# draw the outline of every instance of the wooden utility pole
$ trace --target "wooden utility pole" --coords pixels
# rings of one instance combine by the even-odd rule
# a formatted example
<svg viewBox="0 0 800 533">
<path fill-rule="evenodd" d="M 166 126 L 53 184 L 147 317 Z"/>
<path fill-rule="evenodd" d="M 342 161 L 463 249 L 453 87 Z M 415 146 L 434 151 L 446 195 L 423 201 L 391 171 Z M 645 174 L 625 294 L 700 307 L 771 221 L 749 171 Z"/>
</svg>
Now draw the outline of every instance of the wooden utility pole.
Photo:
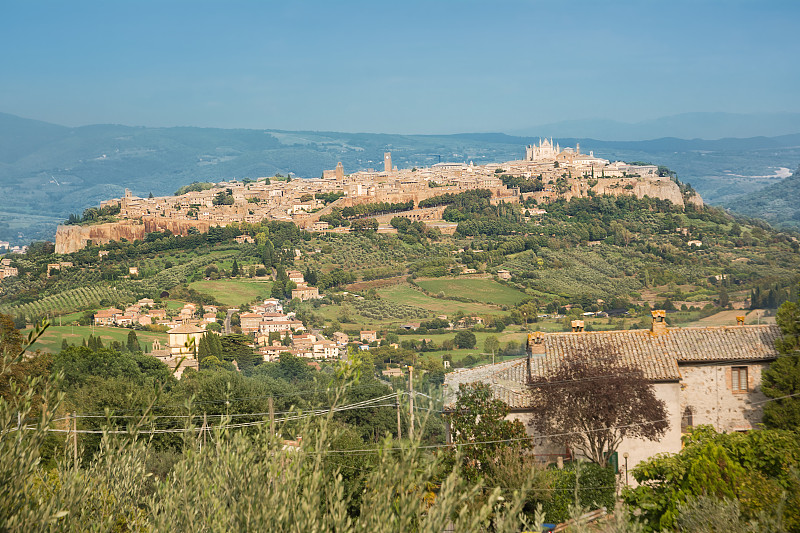
<svg viewBox="0 0 800 533">
<path fill-rule="evenodd" d="M 274 401 L 271 395 L 268 400 L 269 412 L 270 427 L 271 435 L 275 437 L 275 418 L 274 405 Z"/>
<path fill-rule="evenodd" d="M 71 429 L 71 419 L 70 414 L 68 411 L 66 414 L 65 428 L 66 430 L 66 437 L 64 449 L 64 453 L 65 461 L 68 456 L 69 444 Z"/>
<path fill-rule="evenodd" d="M 409 433 L 409 437 L 412 441 L 414 437 L 414 402 L 413 379 L 413 366 L 409 366 L 409 396 L 410 416 Z"/>
<path fill-rule="evenodd" d="M 77 413 L 73 412 L 73 447 L 74 463 L 74 467 L 77 472 L 78 469 L 78 454 L 77 431 Z"/>
<path fill-rule="evenodd" d="M 400 403 L 400 393 L 401 392 L 397 391 L 396 400 L 397 425 L 397 437 L 399 441 L 402 437 L 401 428 Z"/>
<path fill-rule="evenodd" d="M 206 444 L 206 436 L 208 428 L 207 423 L 207 413 L 204 412 L 203 425 L 202 429 L 201 427 L 202 436 L 201 451 L 203 446 Z"/>
</svg>

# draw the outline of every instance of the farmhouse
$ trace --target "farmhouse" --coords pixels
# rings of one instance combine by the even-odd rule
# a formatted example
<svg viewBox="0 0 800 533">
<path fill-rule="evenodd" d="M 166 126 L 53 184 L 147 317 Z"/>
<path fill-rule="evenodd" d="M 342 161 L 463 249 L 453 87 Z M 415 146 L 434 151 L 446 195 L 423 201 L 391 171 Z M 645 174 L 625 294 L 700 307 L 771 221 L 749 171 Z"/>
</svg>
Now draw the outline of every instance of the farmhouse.
<svg viewBox="0 0 800 533">
<path fill-rule="evenodd" d="M 367 343 L 376 342 L 378 338 L 377 336 L 377 332 L 373 330 L 364 330 L 360 332 L 360 340 Z"/>
<path fill-rule="evenodd" d="M 629 439 L 623 441 L 618 450 L 619 454 L 628 453 L 629 468 L 657 453 L 681 451 L 681 434 L 691 426 L 707 424 L 721 432 L 744 431 L 757 428 L 762 416 L 762 405 L 766 398 L 760 389 L 762 372 L 778 355 L 773 343 L 782 335 L 777 325 L 744 325 L 743 317 L 737 318 L 738 325 L 713 327 L 666 328 L 664 310 L 652 311 L 653 318 L 650 330 L 584 332 L 581 324 L 573 324 L 573 331 L 564 333 L 533 333 L 529 335 L 527 358 L 456 371 L 445 376 L 445 405 L 453 405 L 459 384 L 479 381 L 491 385 L 495 398 L 505 401 L 511 408 L 510 418 L 520 419 L 529 428 L 531 400 L 528 384 L 532 376 L 546 376 L 558 367 L 560 361 L 567 357 L 577 357 L 598 348 L 616 351 L 625 363 L 638 366 L 654 387 L 656 396 L 666 403 L 670 428 L 658 442 Z M 537 453 L 567 454 L 567 450 L 537 443 Z"/>
<path fill-rule="evenodd" d="M 298 298 L 302 301 L 313 299 L 318 299 L 322 297 L 320 297 L 318 288 L 310 286 L 303 284 L 299 284 L 296 288 L 292 290 L 292 299 Z"/>
<path fill-rule="evenodd" d="M 119 309 L 113 308 L 108 309 L 99 311 L 94 314 L 94 324 L 98 326 L 111 326 L 115 324 L 115 318 L 122 315 L 123 311 Z"/>
</svg>

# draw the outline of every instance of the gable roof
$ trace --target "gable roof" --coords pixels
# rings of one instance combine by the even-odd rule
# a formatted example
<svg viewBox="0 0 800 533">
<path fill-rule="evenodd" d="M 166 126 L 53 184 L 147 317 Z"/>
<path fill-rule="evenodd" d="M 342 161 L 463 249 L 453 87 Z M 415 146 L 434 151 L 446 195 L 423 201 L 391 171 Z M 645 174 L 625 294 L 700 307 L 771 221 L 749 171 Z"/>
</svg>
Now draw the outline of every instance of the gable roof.
<svg viewBox="0 0 800 533">
<path fill-rule="evenodd" d="M 182 334 L 205 333 L 206 330 L 196 326 L 189 324 L 181 324 L 171 329 L 166 333 L 171 334 Z"/>
<path fill-rule="evenodd" d="M 541 343 L 530 359 L 532 376 L 544 376 L 555 370 L 564 358 L 584 354 L 596 348 L 616 351 L 620 354 L 623 362 L 640 367 L 647 379 L 656 382 L 680 381 L 680 367 L 699 364 L 769 361 L 777 358 L 778 353 L 774 346 L 776 340 L 782 336 L 777 325 L 751 325 L 742 326 L 668 328 L 665 333 L 656 335 L 647 330 L 622 330 L 618 331 L 547 333 L 541 334 Z M 502 400 L 512 408 L 524 408 L 529 406 L 530 397 L 527 393 L 527 358 L 454 371 L 445 375 L 446 404 L 453 400 L 459 384 L 480 381 L 491 385 L 496 398 Z"/>
</svg>

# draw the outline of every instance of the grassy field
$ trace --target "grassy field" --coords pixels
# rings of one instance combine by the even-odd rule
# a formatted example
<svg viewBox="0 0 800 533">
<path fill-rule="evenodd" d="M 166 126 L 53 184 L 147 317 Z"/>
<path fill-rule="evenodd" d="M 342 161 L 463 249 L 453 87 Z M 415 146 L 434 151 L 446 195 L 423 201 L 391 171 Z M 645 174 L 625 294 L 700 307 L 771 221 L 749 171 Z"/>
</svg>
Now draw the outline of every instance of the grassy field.
<svg viewBox="0 0 800 533">
<path fill-rule="evenodd" d="M 190 288 L 214 298 L 222 304 L 228 306 L 237 306 L 258 299 L 269 298 L 272 287 L 272 282 L 264 281 L 258 281 L 222 279 L 220 280 L 203 280 L 194 282 L 189 285 Z"/>
<path fill-rule="evenodd" d="M 436 314 L 441 314 L 452 315 L 460 311 L 461 312 L 468 315 L 480 315 L 488 313 L 498 313 L 497 309 L 478 303 L 470 303 L 439 299 L 428 296 L 422 292 L 413 288 L 407 284 L 403 284 L 379 289 L 377 291 L 381 298 L 394 302 L 415 306 L 430 310 Z"/>
<path fill-rule="evenodd" d="M 437 350 L 423 353 L 423 358 L 436 358 L 440 359 L 445 354 L 450 354 L 454 360 L 459 360 L 469 355 L 478 356 L 485 351 L 483 348 L 485 340 L 488 336 L 493 336 L 497 337 L 503 347 L 512 340 L 524 347 L 527 337 L 527 331 L 521 331 L 519 327 L 512 327 L 501 333 L 487 332 L 475 332 L 477 342 L 475 347 L 470 349 Z M 400 341 L 407 340 L 414 340 L 429 339 L 434 341 L 437 345 L 441 345 L 444 340 L 453 340 L 457 331 L 452 331 L 444 334 L 426 334 L 400 335 Z"/>
<path fill-rule="evenodd" d="M 505 305 L 515 305 L 526 298 L 526 294 L 490 279 L 460 278 L 436 278 L 432 279 L 420 279 L 416 280 L 419 285 L 428 291 L 435 294 L 442 292 L 446 296 L 453 296 L 464 297 L 486 303 L 500 306 Z"/>
<path fill-rule="evenodd" d="M 60 351 L 62 339 L 66 338 L 68 343 L 80 345 L 83 338 L 88 339 L 90 334 L 99 335 L 105 346 L 109 346 L 111 342 L 115 340 L 126 344 L 128 334 L 131 330 L 123 328 L 82 326 L 50 326 L 45 333 L 35 344 L 34 348 L 53 353 Z M 167 333 L 156 333 L 137 331 L 137 337 L 141 345 L 147 344 L 151 346 L 153 341 L 157 339 L 163 344 L 167 344 L 168 338 Z"/>
</svg>

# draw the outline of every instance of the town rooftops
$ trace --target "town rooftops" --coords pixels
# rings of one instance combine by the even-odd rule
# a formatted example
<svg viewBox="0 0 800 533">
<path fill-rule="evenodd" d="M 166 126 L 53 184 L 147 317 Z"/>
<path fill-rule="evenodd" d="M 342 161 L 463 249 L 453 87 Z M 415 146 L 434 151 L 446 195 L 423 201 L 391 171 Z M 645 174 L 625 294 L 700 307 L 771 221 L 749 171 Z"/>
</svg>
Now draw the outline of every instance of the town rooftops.
<svg viewBox="0 0 800 533">
<path fill-rule="evenodd" d="M 708 363 L 744 363 L 774 360 L 779 355 L 773 344 L 782 335 L 777 325 L 742 325 L 738 326 L 669 328 L 657 335 L 650 330 L 628 330 L 597 332 L 532 333 L 535 343 L 530 350 L 530 367 L 532 376 L 544 376 L 556 370 L 563 358 L 590 354 L 596 349 L 619 352 L 623 362 L 641 368 L 647 379 L 656 382 L 676 382 L 681 379 L 679 366 Z M 527 393 L 527 357 L 515 360 L 458 370 L 447 374 L 445 379 L 446 395 L 452 399 L 460 384 L 481 381 L 491 385 L 497 398 L 507 403 L 512 408 L 527 408 L 530 397 Z"/>
<path fill-rule="evenodd" d="M 112 316 L 118 314 L 122 314 L 123 312 L 122 310 L 114 308 L 110 308 L 108 309 L 102 310 L 95 312 L 95 316 L 105 317 Z"/>
</svg>

